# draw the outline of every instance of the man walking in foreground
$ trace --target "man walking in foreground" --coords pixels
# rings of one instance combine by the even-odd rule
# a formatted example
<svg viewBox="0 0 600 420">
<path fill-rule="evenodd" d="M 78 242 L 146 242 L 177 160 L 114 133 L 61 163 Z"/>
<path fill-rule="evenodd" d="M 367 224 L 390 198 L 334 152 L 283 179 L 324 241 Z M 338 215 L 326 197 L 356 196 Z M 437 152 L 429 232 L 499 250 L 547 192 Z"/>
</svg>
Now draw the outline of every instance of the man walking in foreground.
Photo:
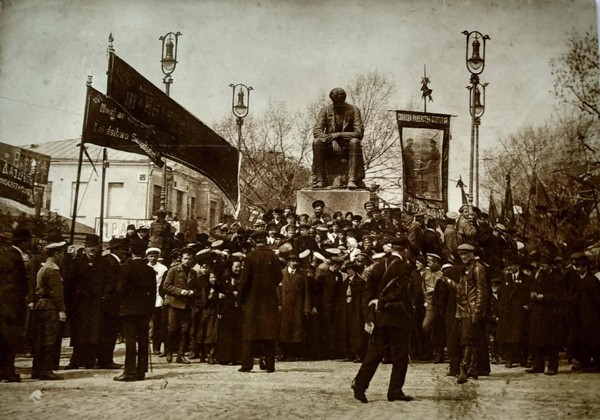
<svg viewBox="0 0 600 420">
<path fill-rule="evenodd" d="M 407 371 L 410 345 L 410 336 L 413 326 L 415 293 L 411 288 L 411 273 L 414 269 L 403 254 L 409 246 L 409 241 L 405 239 L 394 239 L 391 243 L 391 251 L 389 255 L 378 261 L 367 276 L 365 289 L 363 297 L 363 304 L 365 312 L 365 329 L 371 336 L 371 343 L 364 360 L 352 384 L 355 398 L 363 403 L 368 403 L 365 393 L 388 347 L 391 346 L 392 368 L 387 396 L 388 401 L 410 401 L 414 398 L 405 394 L 402 389 L 404 384 Z"/>
</svg>

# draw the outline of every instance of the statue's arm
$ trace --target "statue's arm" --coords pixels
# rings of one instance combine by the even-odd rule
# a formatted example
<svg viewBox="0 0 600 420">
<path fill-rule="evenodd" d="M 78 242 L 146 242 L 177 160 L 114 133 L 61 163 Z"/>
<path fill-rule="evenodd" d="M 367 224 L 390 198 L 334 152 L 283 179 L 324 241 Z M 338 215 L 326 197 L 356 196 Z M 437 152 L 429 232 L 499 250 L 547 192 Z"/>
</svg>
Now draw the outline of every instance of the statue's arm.
<svg viewBox="0 0 600 420">
<path fill-rule="evenodd" d="M 353 127 L 354 131 L 340 133 L 340 136 L 345 139 L 357 138 L 358 140 L 362 140 L 364 133 L 364 127 L 362 119 L 361 113 L 358 107 L 352 105 L 353 109 Z"/>
<path fill-rule="evenodd" d="M 325 139 L 327 136 L 326 130 L 327 126 L 327 116 L 326 107 L 323 107 L 320 111 L 313 131 L 313 135 L 315 139 Z"/>
</svg>

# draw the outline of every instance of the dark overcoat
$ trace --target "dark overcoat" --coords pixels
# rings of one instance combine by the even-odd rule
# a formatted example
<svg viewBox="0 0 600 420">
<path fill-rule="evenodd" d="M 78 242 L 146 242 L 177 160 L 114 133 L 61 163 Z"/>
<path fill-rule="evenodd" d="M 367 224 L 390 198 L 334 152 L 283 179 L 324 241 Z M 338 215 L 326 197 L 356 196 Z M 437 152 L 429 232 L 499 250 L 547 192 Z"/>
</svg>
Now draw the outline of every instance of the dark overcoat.
<svg viewBox="0 0 600 420">
<path fill-rule="evenodd" d="M 120 316 L 132 316 L 145 315 L 150 316 L 154 310 L 156 291 L 156 275 L 153 269 L 149 266 L 140 258 L 131 261 L 120 271 L 117 290 L 119 294 L 121 303 L 119 312 Z"/>
<path fill-rule="evenodd" d="M 363 298 L 363 311 L 365 315 L 365 322 L 375 322 L 375 326 L 381 326 L 396 327 L 408 332 L 412 331 L 414 327 L 415 304 L 417 299 L 417 293 L 412 283 L 412 275 L 413 267 L 408 262 L 396 255 L 392 254 L 376 262 L 366 282 Z M 368 303 L 378 298 L 378 308 L 375 313 Z"/>
<path fill-rule="evenodd" d="M 350 285 L 349 278 L 344 279 L 337 292 L 335 317 L 332 330 L 332 341 L 331 345 L 332 349 L 341 352 L 355 352 L 359 350 L 363 343 L 364 320 L 362 303 L 365 283 L 363 278 L 358 275 L 355 275 Z M 350 288 L 350 294 L 347 293 Z"/>
<path fill-rule="evenodd" d="M 579 338 L 581 341 L 581 346 L 586 349 L 600 350 L 600 281 L 595 276 L 588 272 L 584 277 L 580 278 L 579 282 L 577 295 L 579 327 Z"/>
<path fill-rule="evenodd" d="M 243 319 L 242 330 L 243 340 L 276 340 L 279 336 L 279 322 L 277 288 L 282 279 L 282 274 L 280 262 L 277 256 L 263 244 L 248 254 L 240 278 L 239 298 L 243 309 Z"/>
<path fill-rule="evenodd" d="M 106 260 L 100 256 L 91 258 L 86 255 L 82 255 L 73 262 L 73 270 L 71 274 L 71 281 L 74 293 L 71 300 L 72 318 L 72 345 L 96 345 L 102 343 L 101 338 L 104 330 L 102 312 L 102 296 L 107 278 L 113 274 L 107 264 Z"/>
<path fill-rule="evenodd" d="M 563 335 L 561 317 L 561 306 L 563 305 L 564 295 L 559 288 L 559 277 L 554 273 L 541 273 L 533 280 L 530 288 L 532 292 L 543 295 L 542 301 L 532 299 L 529 304 L 531 311 L 530 317 L 529 340 L 529 344 L 537 347 L 560 348 L 562 344 Z"/>
<path fill-rule="evenodd" d="M 529 319 L 529 315 L 524 307 L 527 305 L 530 299 L 530 289 L 531 277 L 521 272 L 517 276 L 516 282 L 510 275 L 505 274 L 502 278 L 502 282 L 498 294 L 498 318 L 497 334 L 496 338 L 499 343 L 526 343 Z"/>
<path fill-rule="evenodd" d="M 308 279 L 299 269 L 293 274 L 290 273 L 287 267 L 282 270 L 282 281 L 279 287 L 279 300 L 281 308 L 281 323 L 279 340 L 283 342 L 300 342 L 304 341 L 305 335 L 305 325 L 304 318 L 311 310 L 310 292 Z"/>
</svg>

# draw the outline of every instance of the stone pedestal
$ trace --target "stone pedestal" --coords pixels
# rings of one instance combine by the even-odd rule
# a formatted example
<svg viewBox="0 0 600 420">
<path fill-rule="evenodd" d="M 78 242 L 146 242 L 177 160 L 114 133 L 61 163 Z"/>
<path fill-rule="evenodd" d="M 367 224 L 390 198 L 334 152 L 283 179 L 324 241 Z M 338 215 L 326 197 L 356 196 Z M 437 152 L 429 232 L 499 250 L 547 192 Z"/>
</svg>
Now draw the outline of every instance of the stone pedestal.
<svg viewBox="0 0 600 420">
<path fill-rule="evenodd" d="M 366 190 L 328 189 L 303 189 L 297 192 L 296 201 L 296 214 L 301 214 L 305 213 L 311 215 L 314 213 L 312 203 L 316 200 L 322 200 L 325 204 L 325 212 L 331 215 L 336 211 L 340 211 L 343 213 L 350 211 L 354 214 L 360 214 L 363 218 L 367 217 L 364 208 L 364 203 L 371 200 L 377 204 L 378 199 L 377 195 Z"/>
</svg>

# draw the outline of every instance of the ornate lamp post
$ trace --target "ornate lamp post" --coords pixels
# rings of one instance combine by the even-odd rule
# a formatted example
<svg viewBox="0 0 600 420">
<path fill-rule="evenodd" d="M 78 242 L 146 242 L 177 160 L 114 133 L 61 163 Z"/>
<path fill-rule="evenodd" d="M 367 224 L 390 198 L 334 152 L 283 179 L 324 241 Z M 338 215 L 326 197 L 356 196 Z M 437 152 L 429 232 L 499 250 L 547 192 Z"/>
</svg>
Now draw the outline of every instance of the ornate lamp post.
<svg viewBox="0 0 600 420">
<path fill-rule="evenodd" d="M 483 71 L 485 67 L 485 61 L 486 41 L 490 39 L 488 35 L 483 35 L 477 31 L 465 31 L 461 32 L 466 36 L 466 55 L 465 57 L 467 69 L 471 74 L 470 81 L 471 85 L 466 88 L 469 90 L 469 109 L 471 117 L 471 136 L 469 190 L 471 196 L 475 195 L 475 205 L 478 206 L 479 194 L 479 145 L 478 143 L 480 119 L 483 115 L 485 110 L 485 89 L 488 83 L 480 84 L 479 76 Z M 474 178 L 476 183 L 474 190 L 473 185 Z"/>
<path fill-rule="evenodd" d="M 178 39 L 182 34 L 179 32 L 169 32 L 158 39 L 162 41 L 161 68 L 164 75 L 163 82 L 165 85 L 165 91 L 168 97 L 170 95 L 170 86 L 173 81 L 171 75 L 175 70 L 177 63 L 177 55 Z M 166 211 L 166 199 L 167 177 L 167 162 L 166 159 L 162 171 L 162 186 L 160 198 L 160 206 L 159 210 Z"/>
<path fill-rule="evenodd" d="M 243 84 L 231 84 L 228 86 L 232 87 L 232 113 L 236 118 L 236 122 L 238 129 L 238 142 L 237 146 L 239 151 L 241 150 L 242 136 L 242 127 L 244 118 L 248 115 L 249 107 L 249 101 L 250 91 L 254 89 L 250 86 L 247 86 Z"/>
</svg>

